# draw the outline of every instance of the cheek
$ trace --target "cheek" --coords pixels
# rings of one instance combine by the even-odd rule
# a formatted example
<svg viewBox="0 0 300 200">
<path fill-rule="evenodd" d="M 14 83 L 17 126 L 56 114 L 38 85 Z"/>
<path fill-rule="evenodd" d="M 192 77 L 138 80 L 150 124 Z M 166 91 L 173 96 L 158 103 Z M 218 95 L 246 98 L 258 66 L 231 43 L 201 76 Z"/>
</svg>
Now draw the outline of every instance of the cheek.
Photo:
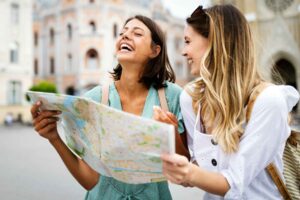
<svg viewBox="0 0 300 200">
<path fill-rule="evenodd" d="M 114 47 L 115 45 L 115 50 L 117 51 L 120 44 L 121 38 L 119 36 L 116 41 Z"/>
<path fill-rule="evenodd" d="M 142 56 L 146 56 L 147 57 L 151 55 L 152 53 L 151 45 L 147 42 L 146 44 L 145 41 L 141 41 L 136 47 L 138 48 L 138 52 L 137 50 L 136 53 L 142 55 Z"/>
<path fill-rule="evenodd" d="M 198 46 L 198 47 L 195 52 L 196 53 L 198 54 L 197 57 L 202 58 L 205 53 L 206 49 L 204 46 Z"/>
</svg>

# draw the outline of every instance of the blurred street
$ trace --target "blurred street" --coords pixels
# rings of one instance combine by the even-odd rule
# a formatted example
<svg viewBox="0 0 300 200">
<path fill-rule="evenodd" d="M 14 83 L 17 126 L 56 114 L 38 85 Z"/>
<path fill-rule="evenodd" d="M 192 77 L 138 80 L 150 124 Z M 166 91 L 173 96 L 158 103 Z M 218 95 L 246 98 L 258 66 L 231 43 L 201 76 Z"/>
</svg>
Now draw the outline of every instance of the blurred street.
<svg viewBox="0 0 300 200">
<path fill-rule="evenodd" d="M 86 191 L 80 186 L 67 170 L 57 154 L 48 141 L 38 136 L 31 127 L 14 124 L 13 126 L 9 127 L 0 126 L 0 167 L 0 198 L 7 200 L 41 200 L 83 200 Z M 170 189 L 174 200 L 180 200 L 184 199 L 195 200 L 202 200 L 203 192 L 194 188 L 185 188 L 175 185 L 171 185 Z"/>
</svg>

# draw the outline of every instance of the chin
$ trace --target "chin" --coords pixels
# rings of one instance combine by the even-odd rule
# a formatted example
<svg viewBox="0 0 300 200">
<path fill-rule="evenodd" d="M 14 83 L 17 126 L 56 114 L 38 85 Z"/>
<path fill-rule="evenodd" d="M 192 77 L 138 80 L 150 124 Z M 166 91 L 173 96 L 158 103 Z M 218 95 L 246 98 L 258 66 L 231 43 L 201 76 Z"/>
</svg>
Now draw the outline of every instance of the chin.
<svg viewBox="0 0 300 200">
<path fill-rule="evenodd" d="M 199 76 L 199 73 L 201 73 L 197 70 L 191 70 L 190 73 L 194 76 Z"/>
<path fill-rule="evenodd" d="M 123 62 L 127 62 L 132 61 L 134 60 L 134 56 L 130 55 L 122 54 L 118 54 L 120 55 L 116 55 L 118 56 L 116 57 L 119 63 Z"/>
</svg>

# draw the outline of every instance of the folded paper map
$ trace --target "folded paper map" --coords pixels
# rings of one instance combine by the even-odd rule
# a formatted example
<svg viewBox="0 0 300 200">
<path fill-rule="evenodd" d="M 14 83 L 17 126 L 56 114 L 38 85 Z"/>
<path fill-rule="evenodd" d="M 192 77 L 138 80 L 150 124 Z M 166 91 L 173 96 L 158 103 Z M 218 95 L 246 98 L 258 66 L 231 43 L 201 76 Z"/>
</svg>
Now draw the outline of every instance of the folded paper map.
<svg viewBox="0 0 300 200">
<path fill-rule="evenodd" d="M 28 91 L 27 94 L 30 98 L 32 103 L 39 101 L 42 102 L 41 110 L 58 110 L 62 111 L 61 118 L 61 123 L 68 147 L 90 165 L 94 169 L 103 175 L 112 177 L 123 182 L 135 184 L 161 181 L 166 180 L 162 174 L 162 162 L 160 158 L 161 153 L 174 153 L 175 149 L 174 127 L 170 125 L 117 110 L 87 98 L 58 94 Z"/>
</svg>

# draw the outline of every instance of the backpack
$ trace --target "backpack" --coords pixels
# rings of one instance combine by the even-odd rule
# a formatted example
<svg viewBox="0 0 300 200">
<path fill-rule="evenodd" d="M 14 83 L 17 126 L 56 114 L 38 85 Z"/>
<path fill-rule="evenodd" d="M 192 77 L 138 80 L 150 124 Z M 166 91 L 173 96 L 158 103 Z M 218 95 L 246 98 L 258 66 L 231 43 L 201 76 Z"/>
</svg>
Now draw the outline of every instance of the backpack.
<svg viewBox="0 0 300 200">
<path fill-rule="evenodd" d="M 285 184 L 282 179 L 275 165 L 272 163 L 267 166 L 266 169 L 269 174 L 277 187 L 284 200 L 300 199 L 300 132 L 295 130 L 291 130 L 291 133 L 289 137 L 286 142 L 283 155 L 283 173 L 285 180 Z M 262 83 L 255 87 L 250 96 L 246 111 L 246 122 L 248 122 L 250 118 L 252 109 L 255 101 L 257 97 L 266 87 L 270 85 L 269 83 Z"/>
</svg>

